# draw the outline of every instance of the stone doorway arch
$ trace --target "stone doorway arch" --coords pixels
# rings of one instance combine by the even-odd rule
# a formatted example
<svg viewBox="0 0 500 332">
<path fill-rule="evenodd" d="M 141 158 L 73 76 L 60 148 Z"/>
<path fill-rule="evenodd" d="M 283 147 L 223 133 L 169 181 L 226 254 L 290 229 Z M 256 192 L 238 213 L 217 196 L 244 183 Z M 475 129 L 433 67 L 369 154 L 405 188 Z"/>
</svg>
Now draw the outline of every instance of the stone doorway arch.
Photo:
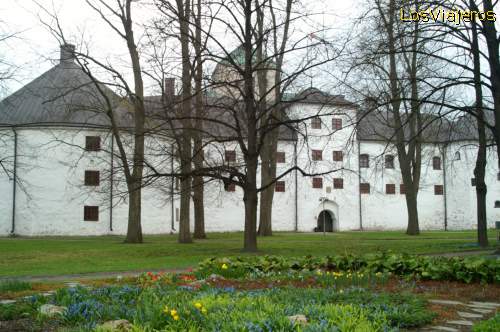
<svg viewBox="0 0 500 332">
<path fill-rule="evenodd" d="M 325 202 L 320 203 L 316 211 L 316 226 L 314 229 L 315 232 L 323 232 L 323 228 L 325 232 L 338 232 L 339 230 L 338 212 L 339 210 L 338 206 L 335 202 L 330 200 L 326 200 Z"/>
</svg>

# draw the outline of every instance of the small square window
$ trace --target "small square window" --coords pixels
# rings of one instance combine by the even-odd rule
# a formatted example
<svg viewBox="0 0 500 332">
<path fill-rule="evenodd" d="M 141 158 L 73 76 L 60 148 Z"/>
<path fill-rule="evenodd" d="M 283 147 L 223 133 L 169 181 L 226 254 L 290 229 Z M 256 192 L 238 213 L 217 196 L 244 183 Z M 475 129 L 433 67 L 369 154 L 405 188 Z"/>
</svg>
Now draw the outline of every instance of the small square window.
<svg viewBox="0 0 500 332">
<path fill-rule="evenodd" d="M 225 161 L 228 162 L 235 162 L 236 160 L 236 151 L 234 150 L 226 150 L 225 153 Z"/>
<path fill-rule="evenodd" d="M 319 117 L 315 117 L 311 119 L 311 128 L 314 129 L 321 129 L 322 125 L 321 120 Z"/>
<path fill-rule="evenodd" d="M 339 162 L 343 161 L 343 151 L 333 151 L 333 161 L 341 161 Z"/>
<path fill-rule="evenodd" d="M 312 160 L 315 161 L 321 161 L 322 159 L 322 150 L 312 150 Z"/>
<path fill-rule="evenodd" d="M 99 219 L 99 207 L 97 206 L 84 206 L 84 221 L 98 221 Z"/>
<path fill-rule="evenodd" d="M 395 194 L 395 184 L 386 184 L 386 194 Z"/>
<path fill-rule="evenodd" d="M 275 185 L 275 191 L 278 192 L 285 192 L 285 181 L 277 181 Z"/>
<path fill-rule="evenodd" d="M 236 187 L 234 183 L 229 183 L 224 185 L 225 191 L 230 192 L 235 192 L 235 189 Z"/>
<path fill-rule="evenodd" d="M 332 121 L 332 128 L 335 130 L 341 130 L 342 128 L 342 119 L 338 118 L 333 118 Z"/>
<path fill-rule="evenodd" d="M 285 152 L 276 152 L 276 163 L 284 163 L 286 162 L 286 158 L 284 157 L 286 157 Z"/>
<path fill-rule="evenodd" d="M 313 188 L 319 189 L 323 188 L 323 179 L 319 177 L 314 177 L 312 180 Z"/>
<path fill-rule="evenodd" d="M 443 195 L 443 185 L 435 185 L 434 188 L 434 194 L 437 195 Z"/>
<path fill-rule="evenodd" d="M 370 194 L 370 184 L 368 183 L 360 183 L 360 193 L 363 194 Z"/>
<path fill-rule="evenodd" d="M 334 189 L 342 189 L 344 188 L 343 183 L 343 179 L 341 178 L 334 178 L 333 181 L 334 185 Z"/>
<path fill-rule="evenodd" d="M 87 170 L 85 171 L 84 180 L 84 184 L 87 186 L 99 186 L 100 182 L 100 172 L 98 171 L 91 171 Z"/>
<path fill-rule="evenodd" d="M 400 194 L 402 195 L 406 194 L 406 189 L 404 184 L 400 184 Z"/>
<path fill-rule="evenodd" d="M 86 136 L 85 146 L 85 150 L 88 151 L 100 151 L 101 149 L 101 137 L 99 136 Z"/>
</svg>

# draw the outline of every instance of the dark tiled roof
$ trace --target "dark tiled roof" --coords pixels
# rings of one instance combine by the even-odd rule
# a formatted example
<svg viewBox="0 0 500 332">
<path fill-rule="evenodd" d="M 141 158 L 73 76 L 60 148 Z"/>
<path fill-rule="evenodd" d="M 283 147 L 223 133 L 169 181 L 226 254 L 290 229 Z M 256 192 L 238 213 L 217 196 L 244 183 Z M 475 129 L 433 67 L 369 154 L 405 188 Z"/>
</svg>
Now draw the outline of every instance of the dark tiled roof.
<svg viewBox="0 0 500 332">
<path fill-rule="evenodd" d="M 65 62 L 57 65 L 0 102 L 0 126 L 11 125 L 52 125 L 56 124 L 74 126 L 109 127 L 109 120 L 105 113 L 106 107 L 105 100 L 89 77 L 82 71 L 78 65 L 72 62 Z M 120 98 L 105 86 L 101 85 L 102 90 L 109 95 L 115 107 L 120 103 Z"/>
<path fill-rule="evenodd" d="M 431 114 L 422 114 L 422 137 L 424 142 L 433 143 L 440 143 L 471 140 L 477 140 L 477 123 L 474 117 L 470 115 L 453 117 L 449 116 L 442 116 Z M 391 112 L 381 111 L 372 111 L 366 112 L 358 111 L 357 136 L 359 140 L 382 141 L 386 141 L 395 140 L 396 129 Z M 406 116 L 402 114 L 402 120 L 405 133 L 406 140 L 412 139 L 409 129 L 408 121 Z M 487 135 L 491 137 L 491 132 L 487 129 Z"/>
</svg>

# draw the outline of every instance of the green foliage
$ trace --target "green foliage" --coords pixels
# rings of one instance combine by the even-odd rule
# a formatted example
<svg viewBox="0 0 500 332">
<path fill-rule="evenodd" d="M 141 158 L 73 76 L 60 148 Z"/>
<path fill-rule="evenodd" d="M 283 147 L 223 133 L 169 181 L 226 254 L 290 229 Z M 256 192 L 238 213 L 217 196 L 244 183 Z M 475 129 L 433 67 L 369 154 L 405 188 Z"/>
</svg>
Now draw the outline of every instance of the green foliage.
<svg viewBox="0 0 500 332">
<path fill-rule="evenodd" d="M 495 332 L 500 331 L 500 313 L 498 313 L 492 318 L 488 320 L 484 321 L 474 324 L 473 328 L 472 329 L 473 332 Z"/>
<path fill-rule="evenodd" d="M 0 295 L 1 293 L 12 292 L 17 292 L 26 290 L 30 290 L 33 288 L 32 287 L 31 283 L 22 281 L 14 280 L 6 280 L 4 281 L 0 281 Z"/>
<path fill-rule="evenodd" d="M 391 273 L 398 276 L 419 278 L 424 279 L 458 281 L 468 283 L 474 282 L 489 283 L 500 283 L 500 259 L 489 259 L 468 257 L 464 258 L 456 257 L 450 258 L 422 256 L 384 252 L 361 256 L 347 255 L 339 256 L 288 258 L 277 256 L 238 257 L 233 259 L 225 258 L 211 258 L 201 262 L 197 273 L 201 276 L 207 276 L 216 273 L 226 277 L 243 278 L 250 276 L 257 276 L 272 272 L 307 271 L 321 270 L 330 271 L 357 271 L 368 274 L 379 273 Z M 222 269 L 223 264 L 228 268 Z"/>
<path fill-rule="evenodd" d="M 35 310 L 33 306 L 27 303 L 21 303 L 7 304 L 0 304 L 0 321 L 4 321 L 13 320 L 24 318 L 34 314 Z"/>
</svg>

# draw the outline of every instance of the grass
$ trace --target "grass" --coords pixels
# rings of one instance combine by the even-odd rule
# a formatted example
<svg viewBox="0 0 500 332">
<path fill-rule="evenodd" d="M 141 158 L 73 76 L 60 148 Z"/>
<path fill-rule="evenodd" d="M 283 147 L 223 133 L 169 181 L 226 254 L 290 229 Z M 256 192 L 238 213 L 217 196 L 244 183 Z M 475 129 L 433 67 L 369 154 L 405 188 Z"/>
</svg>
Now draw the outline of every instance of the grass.
<svg viewBox="0 0 500 332">
<path fill-rule="evenodd" d="M 191 244 L 177 244 L 177 235 L 145 236 L 145 244 L 124 244 L 122 236 L 85 237 L 0 238 L 0 277 L 55 275 L 100 272 L 183 268 L 196 266 L 198 262 L 208 257 L 242 255 L 241 251 L 243 239 L 243 233 L 211 233 L 208 240 L 198 240 Z M 474 245 L 476 238 L 476 231 L 424 232 L 418 236 L 408 236 L 401 232 L 347 232 L 326 234 L 278 233 L 271 237 L 259 238 L 259 254 L 267 254 L 289 256 L 315 255 L 319 256 L 348 253 L 365 253 L 382 250 L 389 250 L 412 253 L 438 253 L 478 249 Z M 495 230 L 489 231 L 490 243 L 495 244 Z"/>
<path fill-rule="evenodd" d="M 30 284 L 32 283 L 15 280 L 6 280 L 4 281 L 0 281 L 0 294 L 10 292 L 18 292 L 22 291 L 31 290 L 33 286 Z"/>
</svg>

